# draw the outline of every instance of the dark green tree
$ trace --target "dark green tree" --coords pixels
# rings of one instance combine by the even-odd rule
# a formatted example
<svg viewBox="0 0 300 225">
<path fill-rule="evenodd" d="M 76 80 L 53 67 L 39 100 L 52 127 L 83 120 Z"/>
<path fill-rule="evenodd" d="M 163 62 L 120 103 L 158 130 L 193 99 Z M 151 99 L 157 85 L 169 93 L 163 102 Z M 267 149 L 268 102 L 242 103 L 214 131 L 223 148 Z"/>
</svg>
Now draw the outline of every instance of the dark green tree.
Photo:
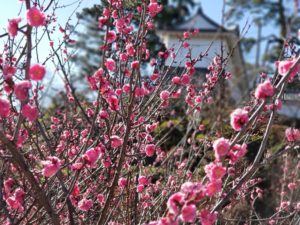
<svg viewBox="0 0 300 225">
<path fill-rule="evenodd" d="M 156 21 L 157 21 L 157 25 L 159 28 L 172 27 L 182 22 L 187 19 L 190 15 L 191 13 L 191 9 L 196 6 L 196 4 L 195 0 L 162 0 L 162 5 L 163 3 L 164 7 L 161 13 L 157 16 Z"/>
</svg>

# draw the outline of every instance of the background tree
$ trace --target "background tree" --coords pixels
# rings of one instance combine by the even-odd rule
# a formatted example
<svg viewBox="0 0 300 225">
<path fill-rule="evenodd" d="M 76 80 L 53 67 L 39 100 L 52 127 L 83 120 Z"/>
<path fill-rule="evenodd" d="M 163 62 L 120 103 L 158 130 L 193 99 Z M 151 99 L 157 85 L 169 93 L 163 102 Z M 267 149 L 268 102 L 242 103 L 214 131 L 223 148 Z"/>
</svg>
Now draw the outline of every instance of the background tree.
<svg viewBox="0 0 300 225">
<path fill-rule="evenodd" d="M 226 14 L 226 18 L 229 24 L 235 24 L 242 19 L 248 17 L 252 18 L 252 22 L 257 26 L 257 31 L 258 33 L 256 38 L 248 38 L 243 41 L 243 50 L 250 52 L 256 45 L 256 54 L 255 67 L 261 66 L 265 66 L 267 62 L 274 62 L 281 51 L 285 38 L 289 38 L 295 37 L 298 29 L 297 24 L 299 20 L 299 8 L 298 1 L 284 0 L 229 0 L 226 1 L 227 7 Z M 266 33 L 266 26 L 273 26 L 278 29 L 278 33 L 273 32 L 272 34 Z M 265 42 L 266 49 L 261 50 L 262 43 Z M 293 38 L 293 42 L 299 44 L 298 40 Z M 262 57 L 262 65 L 259 65 L 260 57 Z"/>
<path fill-rule="evenodd" d="M 81 12 L 77 14 L 81 28 L 80 30 L 76 30 L 74 38 L 77 41 L 69 46 L 76 50 L 76 54 L 73 54 L 72 60 L 76 66 L 76 72 L 79 76 L 75 77 L 75 79 L 81 79 L 92 74 L 98 69 L 102 59 L 102 55 L 101 46 L 103 45 L 104 35 L 104 31 L 98 28 L 98 18 L 102 16 L 103 8 L 108 4 L 102 0 L 100 4 L 96 4 L 90 8 L 84 8 Z M 164 0 L 160 3 L 163 5 L 163 11 L 154 19 L 158 28 L 167 27 L 172 27 L 188 18 L 191 14 L 191 10 L 196 4 L 194 0 Z M 147 36 L 147 42 L 150 50 L 150 58 L 156 56 L 159 51 L 165 51 L 164 45 L 156 34 L 154 30 L 149 30 Z M 126 13 L 133 13 L 137 25 L 139 17 L 136 8 L 140 1 L 134 1 L 126 1 Z"/>
</svg>

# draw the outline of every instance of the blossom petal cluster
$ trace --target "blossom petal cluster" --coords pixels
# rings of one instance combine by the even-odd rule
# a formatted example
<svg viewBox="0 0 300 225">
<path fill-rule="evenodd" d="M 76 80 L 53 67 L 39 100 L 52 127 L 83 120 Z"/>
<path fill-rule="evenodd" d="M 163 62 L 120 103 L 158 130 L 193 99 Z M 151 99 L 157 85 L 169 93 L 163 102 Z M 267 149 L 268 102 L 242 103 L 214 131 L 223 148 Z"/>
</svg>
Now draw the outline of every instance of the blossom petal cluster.
<svg viewBox="0 0 300 225">
<path fill-rule="evenodd" d="M 267 98 L 268 97 L 269 97 L 273 96 L 274 92 L 274 88 L 270 80 L 268 79 L 266 80 L 262 83 L 258 85 L 256 89 L 254 94 L 256 99 L 261 99 L 263 100 Z"/>
<path fill-rule="evenodd" d="M 54 156 L 50 156 L 46 158 L 48 159 L 46 160 L 41 162 L 44 168 L 43 168 L 42 172 L 43 176 L 47 177 L 51 177 L 51 176 L 55 175 L 60 168 L 62 164 L 61 160 L 58 158 Z"/>
<path fill-rule="evenodd" d="M 288 60 L 278 61 L 277 60 L 276 65 L 278 69 L 278 73 L 283 76 L 287 75 L 287 74 L 292 67 L 296 62 L 296 59 L 290 59 Z M 288 80 L 290 82 L 292 82 L 297 74 L 298 73 L 300 72 L 300 64 L 298 63 L 299 64 L 295 65 L 294 69 L 290 71 L 290 74 Z"/>
<path fill-rule="evenodd" d="M 10 112 L 10 104 L 8 100 L 4 98 L 0 97 L 0 117 L 4 117 L 4 118 L 8 116 Z"/>
<path fill-rule="evenodd" d="M 300 140 L 300 133 L 299 129 L 293 128 L 287 128 L 285 131 L 286 139 L 290 142 L 295 142 Z"/>
<path fill-rule="evenodd" d="M 7 26 L 8 34 L 12 37 L 13 37 L 17 36 L 19 27 L 19 23 L 20 23 L 22 19 L 19 17 L 11 19 L 10 19 Z"/>
<path fill-rule="evenodd" d="M 46 21 L 46 17 L 45 14 L 36 7 L 31 7 L 33 8 L 28 9 L 26 16 L 27 16 L 27 21 L 30 26 L 37 27 L 45 25 Z"/>
<path fill-rule="evenodd" d="M 230 123 L 232 127 L 235 131 L 240 131 L 244 125 L 248 122 L 249 118 L 248 115 L 248 111 L 247 111 L 243 109 L 238 108 L 231 113 L 230 118 Z"/>
<path fill-rule="evenodd" d="M 30 78 L 35 81 L 40 81 L 44 78 L 46 71 L 45 67 L 43 65 L 37 64 L 35 64 L 31 66 L 29 72 Z"/>
</svg>

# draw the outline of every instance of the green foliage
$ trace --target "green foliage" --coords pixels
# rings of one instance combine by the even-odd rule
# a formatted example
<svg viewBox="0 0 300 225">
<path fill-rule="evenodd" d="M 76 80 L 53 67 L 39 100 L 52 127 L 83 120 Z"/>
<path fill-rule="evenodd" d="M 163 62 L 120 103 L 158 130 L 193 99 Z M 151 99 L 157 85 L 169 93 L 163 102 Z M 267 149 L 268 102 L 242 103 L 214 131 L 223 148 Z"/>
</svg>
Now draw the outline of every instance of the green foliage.
<svg viewBox="0 0 300 225">
<path fill-rule="evenodd" d="M 163 0 L 162 3 L 164 6 L 163 10 L 161 13 L 157 15 L 156 20 L 157 24 L 159 28 L 173 27 L 182 22 L 190 16 L 191 11 L 190 9 L 196 6 L 196 4 L 194 0 Z"/>
</svg>

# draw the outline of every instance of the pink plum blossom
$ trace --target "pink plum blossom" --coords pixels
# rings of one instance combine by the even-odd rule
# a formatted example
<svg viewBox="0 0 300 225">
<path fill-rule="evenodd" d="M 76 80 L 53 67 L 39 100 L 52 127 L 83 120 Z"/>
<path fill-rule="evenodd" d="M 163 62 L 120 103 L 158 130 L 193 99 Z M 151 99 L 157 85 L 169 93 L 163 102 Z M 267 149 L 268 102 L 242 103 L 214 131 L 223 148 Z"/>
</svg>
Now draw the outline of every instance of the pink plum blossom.
<svg viewBox="0 0 300 225">
<path fill-rule="evenodd" d="M 23 211 L 23 207 L 22 205 L 24 201 L 25 195 L 25 193 L 23 189 L 21 188 L 17 188 L 14 193 L 13 195 L 6 199 L 6 202 L 11 209 L 18 210 L 18 212 L 22 212 Z"/>
<path fill-rule="evenodd" d="M 166 90 L 165 90 L 161 92 L 160 94 L 160 98 L 163 102 L 164 101 L 168 100 L 170 96 L 170 92 Z"/>
<path fill-rule="evenodd" d="M 180 77 L 176 76 L 172 78 L 172 83 L 178 85 L 182 82 L 181 81 Z"/>
<path fill-rule="evenodd" d="M 28 10 L 26 15 L 27 17 L 27 21 L 30 26 L 37 27 L 45 25 L 46 21 L 46 17 L 44 13 L 35 7 L 33 7 Z"/>
<path fill-rule="evenodd" d="M 10 104 L 8 100 L 0 97 L 0 116 L 3 117 L 7 117 L 10 113 Z"/>
<path fill-rule="evenodd" d="M 137 97 L 141 97 L 145 95 L 145 89 L 142 87 L 137 87 L 135 90 L 135 96 Z"/>
<path fill-rule="evenodd" d="M 100 118 L 103 119 L 108 119 L 109 117 L 109 113 L 108 115 L 107 111 L 101 110 L 99 113 Z"/>
<path fill-rule="evenodd" d="M 249 120 L 248 113 L 249 112 L 243 109 L 238 108 L 233 111 L 230 116 L 230 123 L 232 127 L 235 131 L 240 131 L 242 129 L 243 125 L 247 123 Z"/>
<path fill-rule="evenodd" d="M 195 182 L 189 182 L 189 181 L 182 184 L 181 187 L 180 191 L 186 195 L 187 197 L 186 201 L 193 200 L 193 202 L 198 202 L 203 199 L 204 195 L 205 188 L 204 187 L 202 184 L 203 183 Z"/>
<path fill-rule="evenodd" d="M 127 182 L 128 182 L 126 178 L 123 177 L 119 179 L 118 182 L 118 186 L 123 189 L 124 188 L 127 186 Z"/>
<path fill-rule="evenodd" d="M 196 217 L 196 213 L 197 209 L 195 205 L 193 204 L 189 204 L 191 205 L 184 205 L 181 210 L 181 217 L 183 221 L 187 223 L 187 222 L 191 223 L 194 222 L 194 221 Z"/>
<path fill-rule="evenodd" d="M 24 210 L 23 207 L 20 202 L 16 200 L 14 196 L 12 196 L 6 199 L 7 206 L 8 205 L 11 209 L 18 210 L 18 212 L 22 212 Z"/>
<path fill-rule="evenodd" d="M 215 156 L 217 160 L 218 160 L 222 159 L 220 158 L 227 155 L 230 147 L 230 142 L 229 140 L 222 137 L 223 138 L 220 138 L 214 141 L 213 145 L 214 153 L 215 151 Z"/>
<path fill-rule="evenodd" d="M 298 129 L 294 128 L 287 128 L 285 131 L 285 135 L 288 141 L 291 142 L 299 141 L 300 139 L 300 131 Z"/>
<path fill-rule="evenodd" d="M 107 101 L 112 111 L 113 110 L 115 111 L 119 109 L 119 100 L 117 96 L 115 95 L 110 95 L 107 99 Z"/>
<path fill-rule="evenodd" d="M 149 179 L 145 176 L 140 176 L 138 179 L 138 183 L 144 185 L 148 185 L 149 183 Z"/>
<path fill-rule="evenodd" d="M 18 69 L 14 66 L 7 64 L 6 63 L 3 67 L 3 75 L 5 80 L 8 80 L 12 78 L 15 74 L 17 70 Z"/>
<path fill-rule="evenodd" d="M 37 64 L 35 64 L 31 66 L 29 72 L 30 78 L 35 81 L 40 81 L 44 78 L 46 71 L 45 67 L 43 65 Z"/>
<path fill-rule="evenodd" d="M 128 55 L 125 53 L 121 53 L 119 57 L 121 58 L 119 59 L 123 62 L 126 62 L 128 59 Z"/>
<path fill-rule="evenodd" d="M 158 4 L 156 0 L 151 0 L 149 5 L 148 6 L 149 13 L 151 17 L 155 17 L 163 8 L 163 6 L 159 4 Z"/>
<path fill-rule="evenodd" d="M 97 200 L 100 204 L 104 204 L 105 202 L 105 196 L 104 195 L 100 193 L 100 194 L 97 195 Z"/>
<path fill-rule="evenodd" d="M 39 113 L 37 107 L 29 104 L 27 104 L 23 106 L 22 111 L 22 115 L 30 121 L 35 121 L 38 117 Z"/>
<path fill-rule="evenodd" d="M 140 184 L 138 185 L 137 186 L 137 192 L 139 193 L 143 192 L 145 186 L 141 184 Z"/>
<path fill-rule="evenodd" d="M 93 201 L 89 199 L 83 198 L 80 202 L 79 200 L 78 207 L 81 211 L 88 211 L 92 208 L 93 204 Z"/>
<path fill-rule="evenodd" d="M 274 88 L 270 80 L 268 79 L 266 80 L 262 83 L 258 85 L 256 89 L 254 94 L 256 99 L 262 99 L 264 100 L 265 98 L 273 96 L 274 92 Z"/>
<path fill-rule="evenodd" d="M 187 39 L 190 37 L 190 33 L 188 32 L 183 32 L 183 36 L 186 40 Z"/>
<path fill-rule="evenodd" d="M 14 193 L 14 196 L 16 200 L 22 204 L 23 202 L 25 197 L 25 193 L 23 189 L 21 188 L 17 188 Z"/>
<path fill-rule="evenodd" d="M 28 80 L 23 80 L 25 81 L 20 81 L 20 82 L 15 84 L 14 91 L 15 94 L 17 99 L 19 99 L 21 101 L 25 100 L 28 96 L 28 90 L 31 89 L 32 85 L 31 84 Z"/>
<path fill-rule="evenodd" d="M 113 148 L 117 148 L 122 145 L 123 141 L 123 139 L 122 139 L 118 136 L 116 135 L 114 135 L 110 137 L 111 141 L 111 145 Z"/>
<path fill-rule="evenodd" d="M 155 151 L 155 145 L 153 144 L 149 144 L 145 146 L 145 152 L 148 157 L 150 157 L 154 155 Z"/>
<path fill-rule="evenodd" d="M 211 181 L 216 180 L 222 179 L 222 178 L 226 173 L 226 168 L 221 165 L 217 163 L 213 163 L 213 162 L 205 166 L 204 171 L 205 169 L 206 174 Z"/>
<path fill-rule="evenodd" d="M 188 85 L 190 82 L 190 78 L 188 74 L 183 74 L 181 77 L 181 84 L 184 85 Z"/>
<path fill-rule="evenodd" d="M 177 192 L 170 196 L 169 200 L 168 198 L 167 204 L 169 211 L 174 214 L 177 215 L 179 214 L 180 205 L 183 205 L 184 201 L 184 194 L 180 192 Z"/>
<path fill-rule="evenodd" d="M 108 58 L 110 59 L 107 59 L 105 65 L 108 70 L 113 72 L 113 70 L 114 72 L 116 68 L 116 64 L 115 60 L 112 59 L 112 58 Z"/>
<path fill-rule="evenodd" d="M 139 69 L 140 65 L 139 61 L 133 61 L 131 64 L 131 68 L 134 69 Z"/>
<path fill-rule="evenodd" d="M 293 182 L 288 184 L 288 188 L 291 190 L 294 190 L 297 186 L 297 184 Z"/>
<path fill-rule="evenodd" d="M 61 160 L 54 156 L 50 156 L 46 158 L 48 159 L 46 160 L 41 162 L 44 167 L 42 171 L 43 175 L 46 177 L 50 177 L 57 173 L 61 165 Z"/>
<path fill-rule="evenodd" d="M 221 191 L 222 187 L 222 181 L 220 180 L 214 180 L 210 182 L 206 185 L 206 187 L 205 194 L 210 197 L 214 196 L 217 193 Z"/>
<path fill-rule="evenodd" d="M 245 144 L 239 145 L 240 144 L 235 144 L 232 149 L 229 153 L 230 161 L 231 164 L 235 164 L 238 160 L 245 156 L 247 152 L 247 144 L 243 143 Z"/>
<path fill-rule="evenodd" d="M 200 212 L 200 220 L 202 225 L 213 225 L 215 222 L 217 218 L 217 213 L 210 213 L 210 211 L 206 209 L 205 209 Z"/>
<path fill-rule="evenodd" d="M 283 76 L 287 74 L 290 69 L 295 62 L 296 61 L 295 59 L 291 59 L 291 60 L 278 61 L 277 60 L 276 65 L 278 69 L 278 73 Z M 289 82 L 292 82 L 297 73 L 300 71 L 300 64 L 296 65 L 294 69 L 290 72 L 289 78 Z"/>
<path fill-rule="evenodd" d="M 7 30 L 8 30 L 8 34 L 12 37 L 18 36 L 17 35 L 19 26 L 19 22 L 20 23 L 22 19 L 19 17 L 11 19 L 10 19 L 8 23 Z"/>
<path fill-rule="evenodd" d="M 108 31 L 107 36 L 107 42 L 110 43 L 114 42 L 117 38 L 117 36 L 115 32 L 116 31 Z"/>
<path fill-rule="evenodd" d="M 92 148 L 88 150 L 87 150 L 85 154 L 84 153 L 84 158 L 91 167 L 93 166 L 98 159 L 100 154 L 100 151 L 96 148 Z"/>
<path fill-rule="evenodd" d="M 12 178 L 9 178 L 2 183 L 4 183 L 3 187 L 4 185 L 4 190 L 5 194 L 10 194 L 12 190 L 12 186 L 13 186 L 15 182 L 14 181 Z"/>
</svg>

